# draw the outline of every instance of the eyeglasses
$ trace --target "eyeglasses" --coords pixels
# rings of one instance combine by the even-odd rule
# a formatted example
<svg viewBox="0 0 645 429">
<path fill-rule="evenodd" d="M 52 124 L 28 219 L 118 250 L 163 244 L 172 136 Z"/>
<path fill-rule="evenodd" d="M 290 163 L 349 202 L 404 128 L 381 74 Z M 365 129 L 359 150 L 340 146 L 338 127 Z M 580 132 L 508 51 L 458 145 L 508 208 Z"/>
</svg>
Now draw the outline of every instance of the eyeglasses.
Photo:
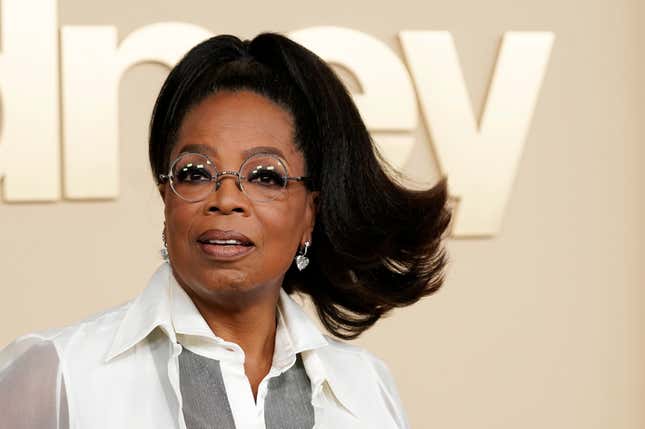
<svg viewBox="0 0 645 429">
<path fill-rule="evenodd" d="M 219 172 L 212 161 L 205 154 L 185 152 L 179 155 L 172 163 L 167 174 L 160 174 L 159 178 L 162 183 L 169 181 L 172 189 L 178 197 L 188 202 L 198 202 L 206 199 L 211 192 L 218 190 L 221 184 L 220 177 L 228 175 L 235 176 L 238 188 L 252 200 L 258 202 L 264 202 L 274 200 L 283 194 L 287 186 L 289 180 L 308 183 L 309 177 L 304 176 L 290 177 L 284 164 L 278 157 L 268 153 L 257 153 L 243 161 L 238 171 L 226 170 Z M 215 186 L 212 186 L 211 182 L 215 182 Z"/>
</svg>

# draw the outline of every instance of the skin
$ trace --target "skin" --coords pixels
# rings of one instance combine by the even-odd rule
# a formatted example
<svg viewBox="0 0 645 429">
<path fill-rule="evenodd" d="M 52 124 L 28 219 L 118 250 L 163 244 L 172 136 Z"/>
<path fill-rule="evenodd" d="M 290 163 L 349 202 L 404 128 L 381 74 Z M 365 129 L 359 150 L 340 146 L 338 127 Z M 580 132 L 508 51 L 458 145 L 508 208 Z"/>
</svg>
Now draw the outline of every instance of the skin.
<svg viewBox="0 0 645 429">
<path fill-rule="evenodd" d="M 189 203 L 176 196 L 169 184 L 160 184 L 159 189 L 165 205 L 165 229 L 170 265 L 178 282 L 191 298 L 215 335 L 239 345 L 245 353 L 244 367 L 255 399 L 259 384 L 271 368 L 276 330 L 276 308 L 284 275 L 292 263 L 299 247 L 311 238 L 315 220 L 317 192 L 309 192 L 302 183 L 290 181 L 282 198 L 268 202 L 253 202 L 238 188 L 234 176 L 224 176 L 217 191 L 201 202 Z M 258 146 L 271 146 L 281 150 L 290 176 L 306 175 L 305 157 L 295 147 L 293 118 L 290 113 L 267 98 L 250 91 L 222 91 L 208 97 L 188 112 L 184 118 L 170 157 L 171 163 L 187 144 L 199 144 L 201 152 L 209 156 L 219 170 L 237 170 L 245 158 L 241 151 Z M 207 257 L 200 248 L 196 238 L 208 229 L 237 230 L 254 242 L 255 247 L 251 253 L 236 261 L 216 261 Z"/>
</svg>

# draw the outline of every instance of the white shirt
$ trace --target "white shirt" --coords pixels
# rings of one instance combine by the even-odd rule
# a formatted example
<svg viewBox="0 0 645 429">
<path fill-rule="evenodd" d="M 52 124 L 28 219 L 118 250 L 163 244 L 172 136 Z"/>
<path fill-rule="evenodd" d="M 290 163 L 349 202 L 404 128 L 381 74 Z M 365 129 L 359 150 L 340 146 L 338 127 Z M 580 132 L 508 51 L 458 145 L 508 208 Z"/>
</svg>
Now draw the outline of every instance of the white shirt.
<svg viewBox="0 0 645 429">
<path fill-rule="evenodd" d="M 356 345 L 343 342 L 321 332 L 303 309 L 282 288 L 279 296 L 274 354 L 270 371 L 258 386 L 257 404 L 244 371 L 244 352 L 239 345 L 224 340 L 214 334 L 189 297 L 176 281 L 168 264 L 163 262 L 141 294 L 126 304 L 93 316 L 71 326 L 21 336 L 0 351 L 0 428 L 64 429 L 133 428 L 142 429 L 185 428 L 179 382 L 178 356 L 183 346 L 196 353 L 219 360 L 229 402 L 237 429 L 265 429 L 264 404 L 269 380 L 290 368 L 295 362 L 297 353 L 301 353 L 305 369 L 310 380 L 316 429 L 365 428 L 395 429 L 409 427 L 394 381 L 385 363 L 370 352 Z"/>
</svg>

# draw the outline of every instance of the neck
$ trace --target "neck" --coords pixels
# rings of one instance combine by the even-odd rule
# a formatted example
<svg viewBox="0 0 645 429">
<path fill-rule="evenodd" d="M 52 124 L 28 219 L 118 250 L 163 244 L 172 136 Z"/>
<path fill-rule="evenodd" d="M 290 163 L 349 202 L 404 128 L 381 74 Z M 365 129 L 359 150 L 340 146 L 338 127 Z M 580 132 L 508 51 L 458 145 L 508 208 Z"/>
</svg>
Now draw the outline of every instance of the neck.
<svg viewBox="0 0 645 429">
<path fill-rule="evenodd" d="M 209 296 L 208 300 L 201 298 L 188 288 L 183 288 L 191 298 L 214 334 L 226 341 L 238 344 L 245 353 L 245 364 L 250 364 L 270 367 L 273 355 L 277 322 L 277 305 L 279 297 L 279 287 L 263 288 L 262 293 L 252 292 L 247 293 L 233 292 L 224 292 Z"/>
</svg>

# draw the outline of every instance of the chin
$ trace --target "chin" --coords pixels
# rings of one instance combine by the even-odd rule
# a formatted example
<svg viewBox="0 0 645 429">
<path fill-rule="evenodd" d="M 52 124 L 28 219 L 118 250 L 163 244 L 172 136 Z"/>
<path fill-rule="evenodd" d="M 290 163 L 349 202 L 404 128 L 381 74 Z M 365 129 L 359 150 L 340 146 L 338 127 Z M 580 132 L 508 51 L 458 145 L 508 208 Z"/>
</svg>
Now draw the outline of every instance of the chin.
<svg viewBox="0 0 645 429">
<path fill-rule="evenodd" d="M 203 276 L 201 276 L 199 283 L 205 292 L 244 292 L 253 290 L 252 282 L 250 282 L 247 274 L 238 269 L 230 268 L 212 268 Z"/>
</svg>

